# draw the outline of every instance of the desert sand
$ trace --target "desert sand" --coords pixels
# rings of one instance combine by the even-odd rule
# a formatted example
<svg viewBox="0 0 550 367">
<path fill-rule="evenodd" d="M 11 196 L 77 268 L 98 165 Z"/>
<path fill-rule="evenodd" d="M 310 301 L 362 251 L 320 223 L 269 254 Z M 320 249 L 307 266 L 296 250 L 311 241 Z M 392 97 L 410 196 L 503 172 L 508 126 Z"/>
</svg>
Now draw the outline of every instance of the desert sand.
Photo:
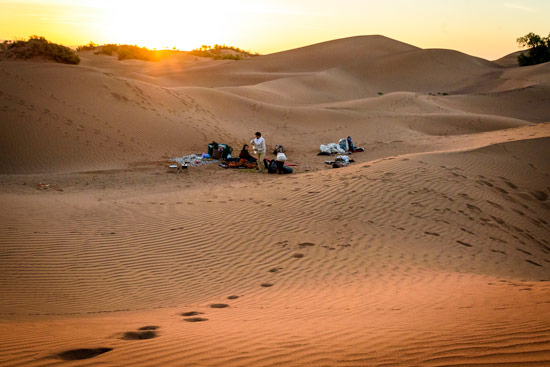
<svg viewBox="0 0 550 367">
<path fill-rule="evenodd" d="M 157 63 L 80 53 L 82 64 L 75 66 L 36 61 L 0 61 L 0 327 L 0 366 L 550 366 L 550 63 L 518 68 L 506 57 L 493 62 L 450 50 L 422 49 L 381 36 L 364 36 L 342 39 L 240 61 L 216 61 L 183 54 Z M 276 143 L 285 146 L 289 162 L 297 164 L 293 175 L 273 175 L 203 166 L 169 174 L 169 158 L 204 152 L 210 141 L 230 143 L 236 152 L 260 130 L 271 149 Z M 356 162 L 336 170 L 323 163 L 331 157 L 317 156 L 319 146 L 349 135 L 366 151 L 351 155 Z"/>
</svg>

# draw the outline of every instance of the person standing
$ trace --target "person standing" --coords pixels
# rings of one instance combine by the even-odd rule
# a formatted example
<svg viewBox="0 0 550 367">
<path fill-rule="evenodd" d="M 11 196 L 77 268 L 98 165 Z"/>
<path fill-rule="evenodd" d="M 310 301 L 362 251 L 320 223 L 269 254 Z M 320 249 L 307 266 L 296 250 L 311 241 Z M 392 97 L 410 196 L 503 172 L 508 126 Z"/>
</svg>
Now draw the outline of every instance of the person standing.
<svg viewBox="0 0 550 367">
<path fill-rule="evenodd" d="M 264 159 L 265 159 L 266 149 L 266 144 L 264 138 L 262 137 L 260 132 L 256 132 L 255 134 L 255 138 L 249 142 L 254 145 L 255 145 L 258 156 L 258 166 L 259 172 L 263 172 L 265 168 Z"/>
</svg>

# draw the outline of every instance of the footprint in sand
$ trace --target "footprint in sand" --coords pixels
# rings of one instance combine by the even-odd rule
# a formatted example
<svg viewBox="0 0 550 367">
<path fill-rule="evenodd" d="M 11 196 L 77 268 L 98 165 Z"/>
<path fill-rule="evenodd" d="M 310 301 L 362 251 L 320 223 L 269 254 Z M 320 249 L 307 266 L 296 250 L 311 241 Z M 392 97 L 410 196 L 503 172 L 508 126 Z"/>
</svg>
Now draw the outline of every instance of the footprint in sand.
<svg viewBox="0 0 550 367">
<path fill-rule="evenodd" d="M 265 288 L 269 287 L 271 287 L 274 285 L 270 283 L 263 283 L 262 282 L 261 287 L 267 287 Z"/>
<path fill-rule="evenodd" d="M 234 300 L 239 298 L 240 297 L 236 295 L 233 295 L 226 297 L 230 300 Z"/>
<path fill-rule="evenodd" d="M 297 245 L 301 248 L 311 247 L 316 245 L 315 243 L 307 242 L 302 242 L 304 243 L 300 243 Z"/>
<path fill-rule="evenodd" d="M 189 312 L 185 312 L 180 314 L 181 316 L 186 317 L 195 316 L 204 314 L 205 313 L 195 311 L 191 311 Z"/>
<path fill-rule="evenodd" d="M 489 200 L 486 200 L 487 202 L 488 203 L 494 207 L 501 210 L 504 210 L 504 208 L 500 205 L 496 203 Z"/>
<path fill-rule="evenodd" d="M 76 349 L 67 351 L 57 354 L 57 357 L 63 360 L 70 361 L 87 359 L 92 358 L 105 353 L 113 350 L 113 348 L 98 348 L 94 349 Z"/>
<path fill-rule="evenodd" d="M 440 234 L 438 233 L 425 231 L 424 233 L 428 235 L 436 236 L 440 236 Z"/>
<path fill-rule="evenodd" d="M 545 192 L 541 191 L 531 191 L 530 194 L 536 199 L 540 201 L 547 201 L 549 197 Z"/>
<path fill-rule="evenodd" d="M 481 213 L 482 211 L 481 209 L 475 206 L 470 204 L 466 204 L 467 208 L 478 213 Z"/>
<path fill-rule="evenodd" d="M 208 319 L 207 318 L 199 317 L 190 317 L 192 318 L 187 318 L 183 319 L 183 321 L 190 322 L 201 322 L 208 321 Z"/>
<path fill-rule="evenodd" d="M 300 258 L 303 258 L 305 255 L 301 253 L 296 253 L 291 256 L 294 258 L 298 258 L 296 259 Z"/>
<path fill-rule="evenodd" d="M 467 247 L 474 247 L 471 244 L 458 240 L 456 242 L 461 245 Z"/>
<path fill-rule="evenodd" d="M 517 186 L 505 178 L 501 177 L 501 178 L 503 181 L 509 188 L 514 189 L 518 189 L 518 186 Z"/>
<path fill-rule="evenodd" d="M 529 252 L 519 248 L 516 248 L 516 250 L 527 255 L 532 256 L 532 253 Z"/>
<path fill-rule="evenodd" d="M 159 335 L 155 332 L 157 331 L 147 330 L 148 331 L 129 332 L 125 332 L 121 338 L 121 339 L 126 340 L 140 340 L 151 339 L 156 337 Z"/>
<path fill-rule="evenodd" d="M 144 326 L 139 328 L 137 332 L 132 331 L 126 332 L 125 332 L 121 338 L 121 339 L 126 340 L 140 340 L 151 339 L 157 337 L 158 335 L 156 331 L 159 327 L 160 326 L 147 325 L 149 326 Z"/>
<path fill-rule="evenodd" d="M 143 330 L 155 330 L 159 329 L 159 326 L 142 326 L 144 327 L 140 327 L 138 330 L 142 331 Z"/>
<path fill-rule="evenodd" d="M 218 304 L 211 304 L 210 307 L 213 308 L 219 309 L 220 308 L 226 308 L 230 306 L 227 304 L 220 303 Z"/>
<path fill-rule="evenodd" d="M 284 268 L 281 267 L 274 267 L 276 268 L 271 268 L 269 271 L 269 272 L 274 273 L 278 272 Z"/>
<path fill-rule="evenodd" d="M 476 234 L 464 228 L 460 228 L 461 230 L 472 235 L 474 235 Z"/>
<path fill-rule="evenodd" d="M 542 265 L 535 262 L 531 260 L 524 260 L 527 262 L 533 265 L 540 267 L 542 267 Z"/>
</svg>

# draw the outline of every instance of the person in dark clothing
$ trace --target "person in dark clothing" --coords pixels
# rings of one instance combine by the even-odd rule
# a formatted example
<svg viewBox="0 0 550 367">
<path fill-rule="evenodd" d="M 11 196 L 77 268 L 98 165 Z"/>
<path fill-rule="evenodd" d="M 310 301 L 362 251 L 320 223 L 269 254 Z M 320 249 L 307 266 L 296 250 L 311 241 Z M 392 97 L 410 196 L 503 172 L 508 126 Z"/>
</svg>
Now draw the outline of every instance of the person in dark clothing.
<svg viewBox="0 0 550 367">
<path fill-rule="evenodd" d="M 256 163 L 257 161 L 257 159 L 250 154 L 248 150 L 248 144 L 244 144 L 244 145 L 239 155 L 239 158 L 247 160 L 250 163 Z"/>
<path fill-rule="evenodd" d="M 349 135 L 347 138 L 348 146 L 349 151 L 353 153 L 355 151 L 355 147 L 353 143 L 352 139 Z"/>
</svg>

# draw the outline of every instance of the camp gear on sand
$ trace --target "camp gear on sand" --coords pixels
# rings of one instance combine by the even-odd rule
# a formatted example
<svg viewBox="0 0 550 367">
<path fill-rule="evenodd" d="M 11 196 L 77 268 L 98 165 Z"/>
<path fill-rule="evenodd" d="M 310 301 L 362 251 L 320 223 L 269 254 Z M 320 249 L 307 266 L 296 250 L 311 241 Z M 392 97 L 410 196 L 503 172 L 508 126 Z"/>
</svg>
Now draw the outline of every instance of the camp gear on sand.
<svg viewBox="0 0 550 367">
<path fill-rule="evenodd" d="M 180 172 L 188 167 L 186 164 L 181 164 L 176 162 L 176 164 L 173 164 L 169 165 L 169 170 L 168 172 L 176 173 Z"/>
<path fill-rule="evenodd" d="M 216 163 L 217 161 L 210 158 L 206 158 L 204 157 L 200 154 L 193 154 L 185 156 L 171 159 L 171 161 L 177 162 L 183 166 L 187 166 L 196 167 L 207 164 Z"/>
<path fill-rule="evenodd" d="M 347 166 L 350 163 L 356 162 L 352 159 L 351 159 L 347 156 L 338 156 L 335 161 L 325 161 L 325 164 L 332 165 L 333 168 L 339 168 Z"/>
<path fill-rule="evenodd" d="M 345 138 L 340 139 L 338 145 L 339 145 L 341 149 L 345 150 L 345 152 L 353 153 L 354 152 L 363 152 L 365 148 L 356 147 L 353 142 L 352 138 L 349 136 Z"/>
<path fill-rule="evenodd" d="M 277 173 L 277 162 L 276 160 L 272 160 L 264 159 L 264 163 L 267 168 L 268 172 L 268 173 L 273 174 Z M 293 173 L 293 168 L 286 165 L 285 166 L 283 161 L 278 163 L 283 163 L 283 166 L 279 168 L 280 173 L 283 174 L 289 174 Z"/>
<path fill-rule="evenodd" d="M 351 137 L 349 135 L 347 138 L 348 148 L 348 149 L 350 152 L 354 152 L 355 150 L 355 148 Z"/>
<path fill-rule="evenodd" d="M 341 148 L 338 144 L 334 143 L 330 143 L 326 145 L 320 145 L 320 149 L 322 153 L 326 153 L 328 155 L 337 153 L 338 154 L 345 154 L 346 152 L 345 150 Z"/>
<path fill-rule="evenodd" d="M 214 142 L 213 142 L 209 144 L 208 145 L 208 153 L 212 158 L 216 159 L 220 159 L 224 160 L 228 158 L 231 154 L 233 150 L 233 148 L 226 144 Z"/>
<path fill-rule="evenodd" d="M 214 141 L 212 143 L 208 144 L 208 153 L 212 158 L 214 150 L 218 150 L 218 143 Z"/>
<path fill-rule="evenodd" d="M 326 145 L 320 145 L 320 150 L 321 152 L 317 154 L 319 155 L 345 154 L 347 153 L 360 152 L 364 151 L 364 148 L 360 148 L 355 146 L 351 137 L 349 136 L 346 138 L 339 139 L 338 144 L 334 143 L 330 143 Z"/>
<path fill-rule="evenodd" d="M 345 152 L 349 152 L 350 151 L 348 142 L 347 138 L 343 138 L 339 140 L 338 144 L 341 149 Z"/>
</svg>

